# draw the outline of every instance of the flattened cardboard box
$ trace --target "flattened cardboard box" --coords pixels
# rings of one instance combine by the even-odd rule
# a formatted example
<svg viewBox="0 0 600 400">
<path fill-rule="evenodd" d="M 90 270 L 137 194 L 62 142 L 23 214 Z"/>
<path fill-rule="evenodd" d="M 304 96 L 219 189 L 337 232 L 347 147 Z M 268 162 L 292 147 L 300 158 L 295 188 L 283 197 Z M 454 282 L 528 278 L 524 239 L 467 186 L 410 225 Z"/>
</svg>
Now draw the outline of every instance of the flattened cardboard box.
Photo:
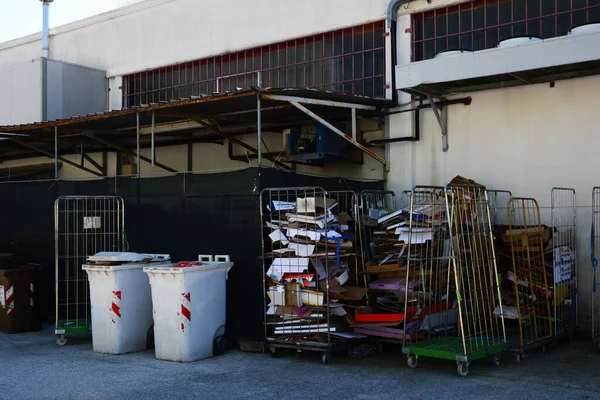
<svg viewBox="0 0 600 400">
<path fill-rule="evenodd" d="M 369 289 L 351 286 L 340 286 L 334 278 L 331 279 L 329 279 L 329 297 L 332 299 L 350 301 L 359 301 L 365 296 Z M 320 285 L 322 290 L 326 290 L 326 282 L 321 280 Z"/>
</svg>

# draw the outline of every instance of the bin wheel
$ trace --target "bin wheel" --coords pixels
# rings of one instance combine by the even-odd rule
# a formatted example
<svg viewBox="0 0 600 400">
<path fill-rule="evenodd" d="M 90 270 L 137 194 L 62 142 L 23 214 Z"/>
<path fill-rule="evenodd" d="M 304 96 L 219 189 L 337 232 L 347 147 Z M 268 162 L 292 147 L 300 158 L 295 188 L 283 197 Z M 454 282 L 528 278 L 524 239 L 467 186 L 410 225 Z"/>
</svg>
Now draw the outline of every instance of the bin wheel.
<svg viewBox="0 0 600 400">
<path fill-rule="evenodd" d="M 407 366 L 412 369 L 414 369 L 417 367 L 418 363 L 418 356 L 413 355 L 409 355 L 407 358 Z"/>
<path fill-rule="evenodd" d="M 495 354 L 492 359 L 495 366 L 499 366 L 501 361 L 500 356 L 500 354 Z"/>
<path fill-rule="evenodd" d="M 515 355 L 515 361 L 519 364 L 521 364 L 523 360 L 524 356 L 525 355 L 519 352 L 516 352 Z"/>
<path fill-rule="evenodd" d="M 542 353 L 546 353 L 548 349 L 548 346 L 547 345 L 543 345 L 541 349 Z"/>
<path fill-rule="evenodd" d="M 278 348 L 273 346 L 269 346 L 270 353 L 271 357 L 275 358 L 279 357 L 280 354 Z"/>
<path fill-rule="evenodd" d="M 227 350 L 227 342 L 224 336 L 220 336 L 216 338 L 215 337 L 213 344 L 213 353 L 216 355 L 220 355 L 224 354 Z"/>
<path fill-rule="evenodd" d="M 327 353 L 323 353 L 321 358 L 321 362 L 326 365 L 329 363 L 329 354 Z"/>
<path fill-rule="evenodd" d="M 65 346 L 67 343 L 67 339 L 65 334 L 59 334 L 61 335 L 56 335 L 56 342 L 58 346 Z"/>
<path fill-rule="evenodd" d="M 466 377 L 468 374 L 468 364 L 464 362 L 458 362 L 457 365 L 457 369 L 458 375 L 462 377 Z"/>
</svg>

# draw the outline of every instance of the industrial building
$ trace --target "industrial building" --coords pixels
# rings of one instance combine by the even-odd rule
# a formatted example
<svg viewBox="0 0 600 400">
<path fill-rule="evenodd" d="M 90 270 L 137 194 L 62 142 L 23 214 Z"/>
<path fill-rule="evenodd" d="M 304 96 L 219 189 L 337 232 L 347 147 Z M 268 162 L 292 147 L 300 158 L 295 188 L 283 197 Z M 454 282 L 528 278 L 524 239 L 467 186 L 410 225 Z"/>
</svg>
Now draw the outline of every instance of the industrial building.
<svg viewBox="0 0 600 400">
<path fill-rule="evenodd" d="M 145 0 L 136 4 L 50 30 L 47 41 L 39 33 L 0 44 L 0 133 L 0 173 L 5 181 L 56 179 L 83 195 L 74 180 L 85 179 L 92 193 L 104 194 L 128 175 L 140 180 L 164 177 L 175 182 L 182 173 L 217 173 L 261 166 L 322 176 L 384 182 L 386 189 L 399 193 L 418 184 L 444 185 L 457 175 L 466 176 L 491 188 L 539 200 L 544 221 L 549 224 L 550 191 L 554 187 L 575 187 L 577 194 L 579 274 L 579 324 L 586 328 L 591 322 L 590 300 L 592 268 L 588 259 L 592 188 L 600 184 L 593 171 L 600 163 L 593 150 L 600 147 L 594 107 L 599 99 L 600 46 L 600 0 L 506 0 L 340 0 L 289 2 L 276 1 Z M 246 222 L 234 213 L 231 206 L 229 228 Z M 239 182 L 233 191 L 251 190 L 255 182 Z M 147 190 L 158 201 L 166 194 Z M 154 222 L 176 229 L 176 223 L 162 221 Z M 155 203 L 137 200 L 152 211 Z M 23 232 L 21 238 L 39 235 Z M 162 208 L 176 207 L 163 202 Z"/>
</svg>

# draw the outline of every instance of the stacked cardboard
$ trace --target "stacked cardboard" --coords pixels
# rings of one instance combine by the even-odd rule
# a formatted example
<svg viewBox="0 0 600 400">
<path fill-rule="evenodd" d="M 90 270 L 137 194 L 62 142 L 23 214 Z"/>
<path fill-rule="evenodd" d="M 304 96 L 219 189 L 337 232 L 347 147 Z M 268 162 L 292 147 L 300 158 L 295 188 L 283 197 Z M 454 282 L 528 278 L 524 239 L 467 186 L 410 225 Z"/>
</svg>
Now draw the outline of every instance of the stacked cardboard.
<svg viewBox="0 0 600 400">
<path fill-rule="evenodd" d="M 412 223 L 410 223 L 410 209 L 398 210 L 379 217 L 370 243 L 372 260 L 366 263 L 364 274 L 368 276 L 370 281 L 368 287 L 373 300 L 371 306 L 357 309 L 352 324 L 355 331 L 366 335 L 391 339 L 402 340 L 406 334 L 403 330 L 405 317 L 407 321 L 407 334 L 416 331 L 430 312 L 437 310 L 422 306 L 422 300 L 429 299 L 429 294 L 422 292 L 422 280 L 429 272 L 414 276 L 407 273 L 406 265 L 409 254 L 413 260 L 422 253 L 430 251 L 438 246 L 434 230 L 439 226 L 446 209 L 443 199 L 433 204 L 415 199 L 412 211 Z M 408 304 L 405 304 L 407 289 L 409 293 Z"/>
<path fill-rule="evenodd" d="M 348 226 L 349 218 L 348 214 L 336 212 L 337 203 L 330 199 L 307 197 L 291 202 L 271 202 L 267 205 L 271 218 L 265 223 L 269 229 L 270 250 L 265 254 L 266 264 L 270 266 L 267 271 L 268 316 L 274 329 L 273 335 L 279 338 L 289 338 L 322 341 L 322 335 L 328 333 L 343 338 L 357 336 L 348 330 L 348 324 L 345 316 L 352 305 L 361 300 L 366 295 L 366 289 L 349 285 L 351 275 L 347 260 L 355 251 L 353 238 Z"/>
</svg>

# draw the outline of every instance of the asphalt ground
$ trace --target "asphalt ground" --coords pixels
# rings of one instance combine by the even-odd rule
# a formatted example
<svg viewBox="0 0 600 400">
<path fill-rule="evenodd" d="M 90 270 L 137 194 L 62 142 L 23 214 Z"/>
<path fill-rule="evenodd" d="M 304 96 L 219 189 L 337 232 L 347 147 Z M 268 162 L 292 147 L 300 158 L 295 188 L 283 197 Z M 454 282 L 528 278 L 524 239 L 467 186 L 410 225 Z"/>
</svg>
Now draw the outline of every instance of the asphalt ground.
<svg viewBox="0 0 600 400">
<path fill-rule="evenodd" d="M 51 327 L 45 327 L 42 331 L 15 335 L 0 335 L 0 399 L 128 399 L 132 400 L 153 399 L 329 399 L 568 399 L 585 399 L 600 398 L 600 354 L 588 340 L 572 340 L 559 343 L 557 347 L 546 351 L 534 350 L 518 365 L 510 352 L 503 354 L 500 366 L 494 366 L 490 360 L 482 360 L 471 363 L 468 377 L 458 377 L 455 362 L 420 358 L 416 370 L 406 367 L 406 358 L 397 346 L 385 346 L 382 353 L 367 357 L 355 357 L 345 353 L 332 355 L 328 365 L 322 365 L 319 354 L 288 352 L 276 358 L 263 354 L 232 350 L 223 355 L 192 363 L 184 364 L 156 360 L 152 351 L 116 356 L 93 353 L 90 337 L 71 338 L 65 347 L 57 347 Z"/>
</svg>

